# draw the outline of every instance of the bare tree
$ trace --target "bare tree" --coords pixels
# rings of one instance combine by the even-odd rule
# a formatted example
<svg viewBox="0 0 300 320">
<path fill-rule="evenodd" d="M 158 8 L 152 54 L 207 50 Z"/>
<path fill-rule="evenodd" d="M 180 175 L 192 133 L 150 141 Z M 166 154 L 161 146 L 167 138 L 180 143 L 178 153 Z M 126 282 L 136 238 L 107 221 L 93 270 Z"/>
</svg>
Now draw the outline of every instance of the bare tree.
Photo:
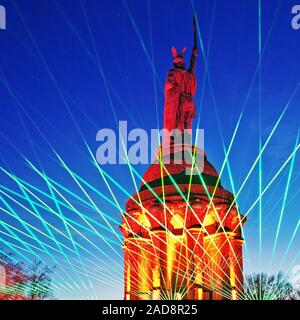
<svg viewBox="0 0 300 320">
<path fill-rule="evenodd" d="M 10 258 L 11 254 L 0 253 L 0 264 L 4 271 L 3 279 L 4 283 L 2 283 L 0 290 L 0 300 L 19 300 L 25 298 L 26 284 L 28 278 L 25 272 L 21 263 L 16 263 Z"/>
<path fill-rule="evenodd" d="M 5 253 L 0 253 L 0 265 L 5 271 L 4 283 L 0 287 L 0 300 L 41 300 L 53 298 L 51 273 L 54 272 L 40 261 L 36 261 L 30 266 L 26 266 L 21 263 L 15 263 L 13 259 L 12 260 L 13 255 L 0 250 Z"/>
<path fill-rule="evenodd" d="M 49 298 L 53 298 L 53 294 L 51 286 L 52 281 L 51 276 L 53 272 L 49 267 L 44 265 L 41 261 L 35 261 L 29 269 L 30 273 L 27 283 L 27 294 L 29 300 L 43 300 Z"/>
<path fill-rule="evenodd" d="M 245 292 L 246 296 L 250 299 L 263 300 L 295 300 L 297 296 L 296 291 L 293 286 L 284 275 L 282 272 L 279 272 L 275 275 L 271 275 L 269 276 L 265 273 L 261 273 L 250 275 L 246 277 Z"/>
</svg>

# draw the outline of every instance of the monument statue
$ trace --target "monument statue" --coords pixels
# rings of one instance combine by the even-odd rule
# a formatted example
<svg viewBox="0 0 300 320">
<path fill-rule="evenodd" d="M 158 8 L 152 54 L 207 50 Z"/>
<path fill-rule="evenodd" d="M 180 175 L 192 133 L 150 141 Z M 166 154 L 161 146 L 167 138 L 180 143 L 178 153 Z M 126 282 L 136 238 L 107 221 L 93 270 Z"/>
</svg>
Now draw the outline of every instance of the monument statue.
<svg viewBox="0 0 300 320">
<path fill-rule="evenodd" d="M 190 66 L 187 70 L 185 66 L 184 55 L 186 47 L 178 54 L 177 50 L 172 46 L 173 64 L 173 68 L 169 70 L 166 78 L 165 87 L 164 124 L 164 129 L 167 129 L 170 133 L 174 128 L 182 131 L 185 129 L 192 129 L 192 121 L 196 114 L 195 105 L 193 98 L 196 90 L 196 76 L 195 72 L 196 66 L 196 58 L 198 52 L 196 34 L 196 21 L 194 16 L 194 45 L 190 62 Z"/>
<path fill-rule="evenodd" d="M 221 178 L 213 165 L 209 162 L 203 149 L 194 144 L 187 136 L 191 135 L 192 122 L 195 115 L 195 106 L 193 98 L 196 90 L 196 79 L 195 70 L 197 53 L 196 32 L 196 24 L 194 18 L 194 45 L 189 69 L 185 68 L 184 57 L 185 48 L 179 54 L 173 47 L 174 66 L 168 73 L 165 86 L 165 98 L 164 121 L 165 134 L 154 160 L 143 175 L 140 189 L 126 201 L 126 214 L 122 214 L 122 222 L 120 229 L 124 237 L 124 300 L 159 300 L 163 299 L 180 300 L 210 300 L 245 299 L 243 280 L 243 249 L 242 226 L 246 222 L 244 217 L 240 214 L 233 194 L 221 186 Z M 195 157 L 195 162 L 189 161 L 186 156 Z M 209 196 L 214 192 L 214 197 Z"/>
</svg>

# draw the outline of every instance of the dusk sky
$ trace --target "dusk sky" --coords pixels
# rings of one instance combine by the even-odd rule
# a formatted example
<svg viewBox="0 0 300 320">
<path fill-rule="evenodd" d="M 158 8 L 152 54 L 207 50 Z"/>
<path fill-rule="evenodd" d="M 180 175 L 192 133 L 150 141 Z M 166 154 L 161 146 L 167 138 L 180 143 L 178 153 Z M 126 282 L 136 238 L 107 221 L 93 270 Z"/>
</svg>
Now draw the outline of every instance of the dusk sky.
<svg viewBox="0 0 300 320">
<path fill-rule="evenodd" d="M 264 271 L 273 273 L 281 270 L 291 276 L 292 267 L 300 263 L 299 241 L 300 195 L 300 167 L 299 154 L 289 159 L 295 149 L 300 126 L 300 31 L 292 28 L 292 8 L 299 0 L 262 0 L 261 17 L 261 34 L 259 30 L 259 0 L 181 0 L 119 0 L 59 0 L 23 0 L 11 1 L 0 0 L 0 4 L 6 7 L 7 29 L 0 32 L 0 165 L 6 172 L 0 171 L 0 249 L 13 254 L 14 258 L 27 263 L 38 258 L 54 268 L 55 295 L 59 298 L 102 298 L 121 299 L 123 287 L 121 236 L 117 226 L 121 221 L 121 213 L 112 195 L 123 210 L 128 196 L 137 192 L 127 165 L 103 165 L 103 170 L 120 185 L 121 189 L 108 180 L 112 194 L 92 161 L 87 145 L 95 157 L 97 148 L 96 134 L 99 129 L 108 128 L 118 131 L 118 121 L 128 121 L 128 129 L 141 128 L 147 131 L 162 127 L 164 98 L 163 90 L 166 73 L 172 66 L 171 49 L 173 45 L 179 50 L 187 45 L 186 59 L 188 63 L 193 43 L 192 13 L 196 13 L 201 39 L 197 67 L 198 88 L 195 100 L 198 112 L 193 126 L 203 128 L 205 133 L 205 152 L 210 162 L 220 171 L 225 157 L 223 145 L 227 150 L 240 116 L 243 112 L 221 180 L 224 187 L 235 194 L 242 188 L 237 199 L 241 213 L 249 215 L 245 230 L 246 249 L 244 259 L 246 273 Z M 262 198 L 262 245 L 259 251 L 259 202 L 253 205 L 259 196 L 259 148 L 260 134 L 263 147 L 267 143 L 262 154 L 262 189 L 268 187 Z M 79 232 L 70 229 L 73 240 L 79 244 L 77 253 L 59 215 L 65 217 Z M 56 153 L 74 173 L 81 177 L 86 194 L 61 164 Z M 53 187 L 49 186 L 42 177 L 29 166 L 26 159 L 53 182 Z M 14 175 L 26 182 L 23 186 L 39 197 L 42 203 L 13 180 Z M 135 165 L 134 169 L 142 176 L 147 165 Z M 106 214 L 114 232 L 107 225 L 101 214 Z M 95 229 L 90 228 L 77 212 L 84 216 Z M 55 199 L 68 205 L 58 208 Z M 136 184 L 140 184 L 140 176 L 135 176 Z M 76 194 L 77 198 L 66 191 L 63 187 Z M 254 164 L 247 181 L 242 184 Z M 65 198 L 55 193 L 57 188 Z M 230 180 L 229 167 L 231 171 L 233 186 Z M 76 284 L 68 287 L 67 282 Z M 96 204 L 98 211 L 90 203 Z"/>
</svg>

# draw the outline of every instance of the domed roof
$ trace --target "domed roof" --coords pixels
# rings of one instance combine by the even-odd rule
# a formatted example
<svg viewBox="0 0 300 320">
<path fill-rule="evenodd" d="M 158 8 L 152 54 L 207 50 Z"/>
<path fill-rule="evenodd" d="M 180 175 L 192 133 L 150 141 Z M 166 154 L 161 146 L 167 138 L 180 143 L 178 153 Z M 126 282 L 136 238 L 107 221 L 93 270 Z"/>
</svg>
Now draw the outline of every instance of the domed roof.
<svg viewBox="0 0 300 320">
<path fill-rule="evenodd" d="M 193 176 L 191 177 L 191 166 L 192 161 L 188 162 L 182 161 L 177 162 L 179 163 L 174 163 L 174 157 L 167 158 L 171 161 L 165 161 L 166 157 L 166 153 L 162 157 L 163 161 L 160 163 L 157 161 L 150 165 L 143 177 L 141 184 L 141 191 L 149 187 L 155 187 L 160 186 L 163 181 L 164 186 L 174 184 L 175 181 L 177 185 L 178 184 L 190 184 L 190 180 L 192 184 L 203 184 L 204 181 L 207 186 L 215 186 L 217 182 L 220 188 L 220 180 L 218 183 L 218 174 L 216 170 L 210 162 L 208 161 L 204 151 L 197 147 L 196 152 L 196 165 L 193 166 Z M 174 151 L 172 154 L 174 156 Z"/>
<path fill-rule="evenodd" d="M 189 146 L 189 148 L 184 147 L 187 152 L 196 151 L 197 156 L 197 168 L 193 167 L 193 174 L 191 174 L 191 161 L 178 163 L 178 161 L 174 161 L 174 155 L 179 152 L 176 148 L 170 152 L 169 150 L 162 150 L 160 159 L 162 159 L 162 162 L 154 161 L 149 167 L 142 178 L 141 187 L 138 193 L 129 198 L 126 204 L 127 211 L 139 209 L 141 200 L 144 205 L 157 201 L 160 202 L 159 199 L 168 198 L 168 201 L 183 201 L 183 196 L 189 195 L 190 200 L 194 198 L 203 199 L 209 202 L 209 195 L 214 194 L 214 201 L 233 201 L 233 195 L 221 186 L 221 182 L 218 174 L 216 170 L 208 160 L 203 150 Z M 169 160 L 167 155 L 172 155 Z"/>
</svg>

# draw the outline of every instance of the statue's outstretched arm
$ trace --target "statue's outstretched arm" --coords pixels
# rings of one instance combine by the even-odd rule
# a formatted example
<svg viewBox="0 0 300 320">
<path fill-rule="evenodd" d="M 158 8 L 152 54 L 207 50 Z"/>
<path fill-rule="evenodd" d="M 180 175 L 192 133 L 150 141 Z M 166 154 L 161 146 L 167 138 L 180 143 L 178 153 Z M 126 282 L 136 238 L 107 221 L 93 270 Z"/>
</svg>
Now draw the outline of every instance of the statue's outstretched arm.
<svg viewBox="0 0 300 320">
<path fill-rule="evenodd" d="M 196 19 L 195 15 L 193 20 L 194 32 L 194 45 L 190 62 L 190 65 L 189 70 L 195 73 L 196 67 L 196 58 L 198 54 L 197 37 L 197 28 Z"/>
</svg>

